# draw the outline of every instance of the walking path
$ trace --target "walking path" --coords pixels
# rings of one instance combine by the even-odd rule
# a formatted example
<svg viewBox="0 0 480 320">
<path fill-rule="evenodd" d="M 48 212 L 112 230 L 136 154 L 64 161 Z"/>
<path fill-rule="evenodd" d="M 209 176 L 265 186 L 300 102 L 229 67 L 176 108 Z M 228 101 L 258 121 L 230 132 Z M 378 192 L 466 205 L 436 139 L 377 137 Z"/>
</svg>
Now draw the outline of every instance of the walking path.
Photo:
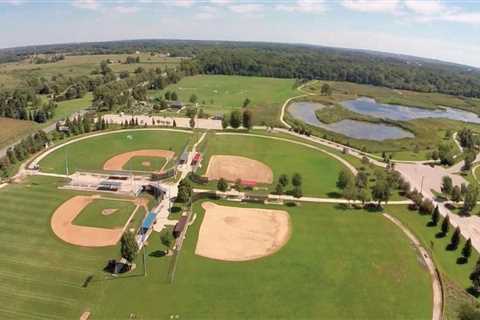
<svg viewBox="0 0 480 320">
<path fill-rule="evenodd" d="M 434 263 L 427 251 L 421 244 L 419 240 L 397 219 L 393 217 L 386 213 L 382 215 L 389 220 L 401 229 L 410 240 L 419 252 L 430 274 L 432 279 L 433 301 L 433 305 L 432 320 L 441 320 L 442 318 L 444 301 L 443 300 L 443 292 L 441 280 Z"/>
</svg>

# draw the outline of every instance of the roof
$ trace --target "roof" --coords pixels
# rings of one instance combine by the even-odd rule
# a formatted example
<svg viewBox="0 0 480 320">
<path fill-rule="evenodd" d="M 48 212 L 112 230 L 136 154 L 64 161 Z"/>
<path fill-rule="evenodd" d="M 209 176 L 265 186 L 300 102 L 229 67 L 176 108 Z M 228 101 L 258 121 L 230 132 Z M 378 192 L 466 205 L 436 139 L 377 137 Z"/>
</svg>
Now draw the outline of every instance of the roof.
<svg viewBox="0 0 480 320">
<path fill-rule="evenodd" d="M 185 151 L 181 154 L 180 161 L 187 161 L 188 159 L 189 153 L 187 149 L 186 151 Z"/>
<path fill-rule="evenodd" d="M 155 221 L 156 217 L 156 214 L 151 212 L 147 215 L 147 216 L 143 221 L 142 225 L 142 229 L 148 229 L 152 226 Z"/>
<path fill-rule="evenodd" d="M 174 228 L 174 232 L 179 232 L 183 231 L 184 228 L 187 221 L 188 216 L 181 216 L 178 221 Z"/>
<path fill-rule="evenodd" d="M 241 180 L 241 185 L 248 186 L 254 186 L 258 183 L 256 181 L 252 180 Z"/>
</svg>

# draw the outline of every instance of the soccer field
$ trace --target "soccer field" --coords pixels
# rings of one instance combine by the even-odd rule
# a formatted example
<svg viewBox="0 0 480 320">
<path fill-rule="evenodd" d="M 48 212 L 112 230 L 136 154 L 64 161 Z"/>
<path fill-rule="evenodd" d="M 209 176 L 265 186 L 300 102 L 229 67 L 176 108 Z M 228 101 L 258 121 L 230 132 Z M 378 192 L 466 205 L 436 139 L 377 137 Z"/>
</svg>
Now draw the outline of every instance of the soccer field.
<svg viewBox="0 0 480 320">
<path fill-rule="evenodd" d="M 220 114 L 229 113 L 233 110 L 241 110 L 246 97 L 251 101 L 247 108 L 253 112 L 255 123 L 260 124 L 264 122 L 273 124 L 278 122 L 281 106 L 288 98 L 299 94 L 294 87 L 295 80 L 291 79 L 263 78 L 259 77 L 226 76 L 222 75 L 198 75 L 184 78 L 175 85 L 171 85 L 163 90 L 151 91 L 150 94 L 153 97 L 163 96 L 166 91 L 175 91 L 178 95 L 180 100 L 185 103 L 189 102 L 191 95 L 194 94 L 198 97 L 198 101 L 205 112 L 212 114 Z"/>
</svg>

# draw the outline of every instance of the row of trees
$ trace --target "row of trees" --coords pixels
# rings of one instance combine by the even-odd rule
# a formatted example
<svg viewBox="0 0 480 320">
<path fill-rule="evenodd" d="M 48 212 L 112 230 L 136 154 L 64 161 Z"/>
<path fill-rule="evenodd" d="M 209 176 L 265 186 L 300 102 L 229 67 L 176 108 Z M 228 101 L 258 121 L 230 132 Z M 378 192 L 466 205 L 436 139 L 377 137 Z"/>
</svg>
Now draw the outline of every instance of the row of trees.
<svg viewBox="0 0 480 320">
<path fill-rule="evenodd" d="M 246 129 L 249 130 L 253 127 L 253 112 L 247 109 L 242 112 L 238 110 L 236 110 L 232 111 L 229 115 L 227 114 L 224 115 L 222 121 L 222 126 L 224 129 L 230 126 L 234 129 L 238 129 L 241 126 Z"/>
<path fill-rule="evenodd" d="M 400 173 L 391 169 L 384 170 L 379 168 L 374 171 L 375 183 L 371 186 L 369 186 L 369 174 L 361 169 L 355 177 L 349 170 L 342 170 L 339 174 L 336 185 L 342 192 L 342 197 L 349 201 L 358 200 L 364 204 L 372 200 L 374 200 L 380 208 L 382 202 L 387 203 L 391 196 L 392 191 L 398 188 L 410 188 L 409 184 L 401 177 Z"/>
<path fill-rule="evenodd" d="M 463 205 L 461 209 L 461 214 L 467 215 L 471 213 L 475 207 L 477 203 L 479 192 L 478 187 L 474 184 L 470 184 L 467 186 L 463 182 L 460 186 L 454 185 L 452 179 L 448 176 L 443 176 L 442 181 L 441 190 L 444 197 L 451 200 L 456 203 L 457 203 L 463 200 Z"/>
<path fill-rule="evenodd" d="M 17 163 L 22 161 L 26 159 L 31 155 L 43 149 L 50 141 L 50 137 L 43 131 L 38 131 L 36 134 L 30 135 L 25 138 L 19 143 L 12 147 L 8 149 L 6 155 L 0 159 L 0 178 L 4 179 L 9 177 L 11 174 L 11 168 Z"/>
<path fill-rule="evenodd" d="M 303 181 L 302 176 L 298 173 L 294 173 L 291 178 L 291 182 L 292 188 L 291 190 L 286 190 L 289 185 L 290 179 L 289 181 L 288 175 L 284 174 L 281 174 L 278 179 L 278 181 L 276 185 L 274 193 L 278 195 L 282 195 L 286 193 L 286 194 L 294 196 L 296 198 L 301 198 L 303 195 L 302 185 Z"/>
</svg>

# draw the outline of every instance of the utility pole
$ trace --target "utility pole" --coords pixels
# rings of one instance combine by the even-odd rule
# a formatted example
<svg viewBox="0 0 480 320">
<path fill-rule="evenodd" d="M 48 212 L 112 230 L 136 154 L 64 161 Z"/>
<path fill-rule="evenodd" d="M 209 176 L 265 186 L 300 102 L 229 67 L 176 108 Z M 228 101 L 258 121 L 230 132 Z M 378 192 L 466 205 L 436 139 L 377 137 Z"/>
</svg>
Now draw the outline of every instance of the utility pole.
<svg viewBox="0 0 480 320">
<path fill-rule="evenodd" d="M 69 175 L 68 160 L 68 146 L 65 146 L 65 161 L 66 173 L 67 177 Z"/>
<path fill-rule="evenodd" d="M 421 188 L 420 192 L 422 195 L 423 189 L 424 176 L 422 176 L 421 183 Z"/>
</svg>

